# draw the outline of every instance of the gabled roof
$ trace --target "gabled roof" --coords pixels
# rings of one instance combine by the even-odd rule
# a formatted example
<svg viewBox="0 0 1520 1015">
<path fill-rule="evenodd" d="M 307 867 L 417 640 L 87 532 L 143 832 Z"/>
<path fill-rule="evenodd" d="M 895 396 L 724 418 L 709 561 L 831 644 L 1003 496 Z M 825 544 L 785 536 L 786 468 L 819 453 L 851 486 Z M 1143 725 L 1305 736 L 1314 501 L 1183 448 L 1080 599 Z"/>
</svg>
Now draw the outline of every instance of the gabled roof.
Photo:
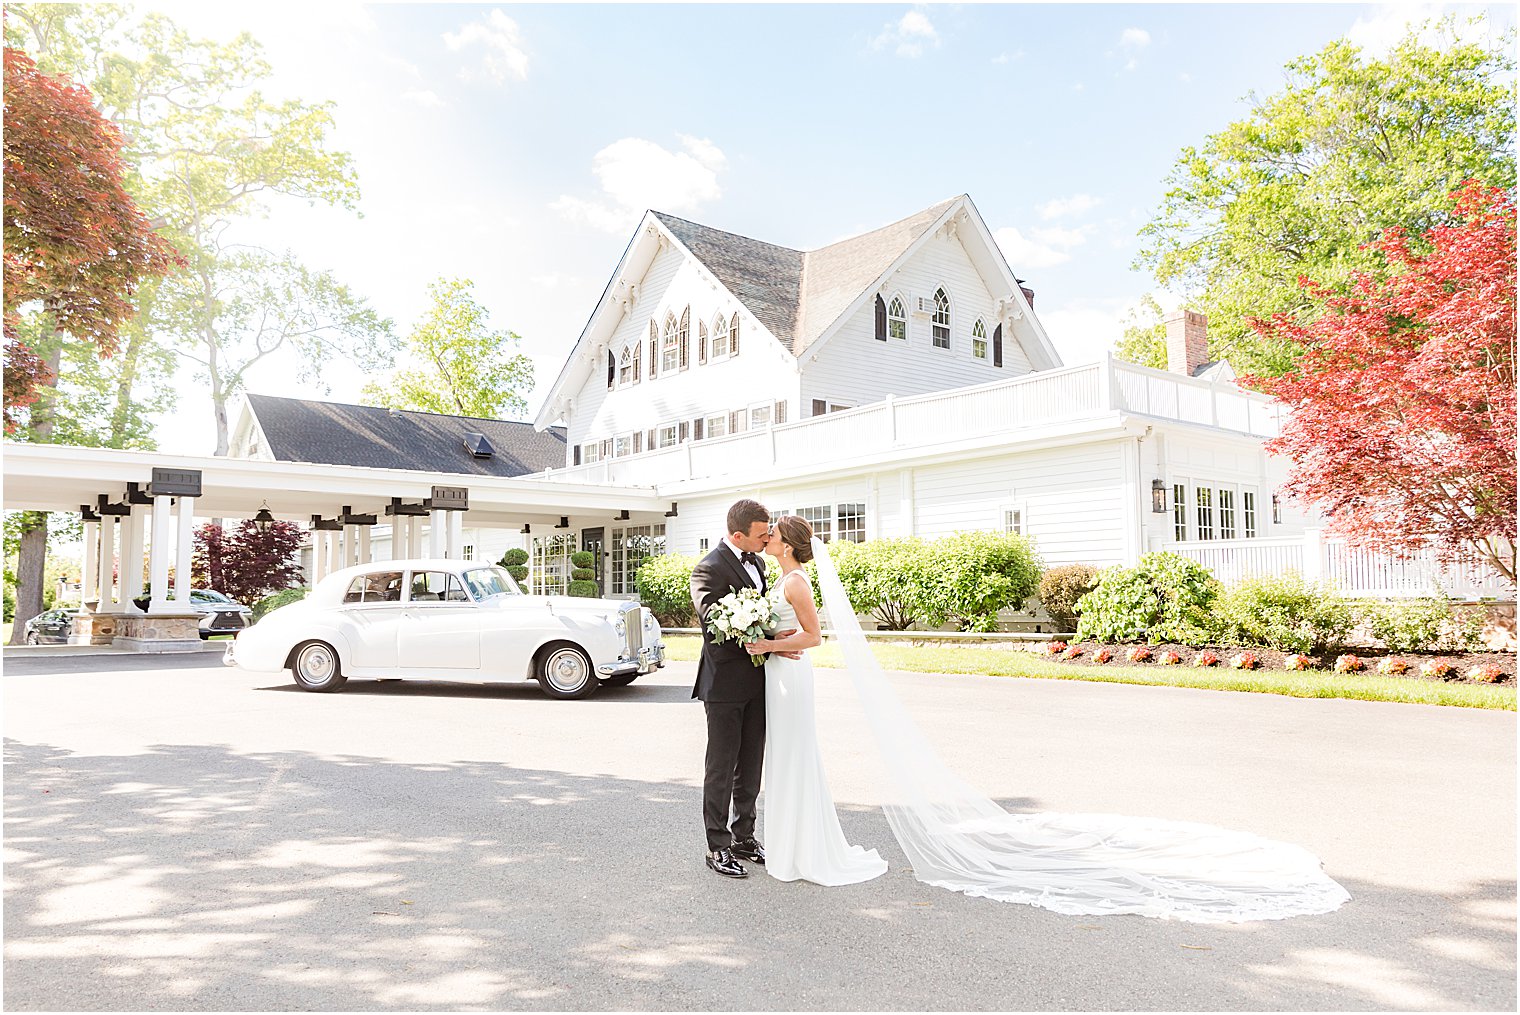
<svg viewBox="0 0 1520 1015">
<path fill-rule="evenodd" d="M 274 460 L 484 476 L 513 477 L 565 466 L 566 438 L 563 426 L 536 431 L 531 423 L 448 415 L 254 394 L 248 394 L 248 407 Z M 492 444 L 493 454 L 488 458 L 475 458 L 465 445 L 465 433 L 480 433 Z"/>
<path fill-rule="evenodd" d="M 702 225 L 661 212 L 651 213 L 795 356 L 800 356 L 829 326 L 959 199 L 951 199 L 881 228 L 806 253 Z"/>
</svg>

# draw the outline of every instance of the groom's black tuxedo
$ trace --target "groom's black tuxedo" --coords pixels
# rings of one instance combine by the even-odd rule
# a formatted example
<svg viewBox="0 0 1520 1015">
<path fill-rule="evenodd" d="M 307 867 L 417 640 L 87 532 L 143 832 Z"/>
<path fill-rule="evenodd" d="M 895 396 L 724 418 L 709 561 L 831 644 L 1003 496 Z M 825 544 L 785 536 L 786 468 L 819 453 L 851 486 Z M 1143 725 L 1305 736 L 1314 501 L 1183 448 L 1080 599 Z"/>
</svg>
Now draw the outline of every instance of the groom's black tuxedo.
<svg viewBox="0 0 1520 1015">
<path fill-rule="evenodd" d="M 754 837 L 757 798 L 760 786 L 765 736 L 765 679 L 763 666 L 755 666 L 744 647 L 733 642 L 716 643 L 705 625 L 709 608 L 724 596 L 743 588 L 756 588 L 741 561 L 724 540 L 693 569 L 691 592 L 703 642 L 692 696 L 705 702 L 708 728 L 703 804 L 708 849 L 715 851 Z M 768 591 L 763 563 L 759 566 L 760 592 Z M 735 817 L 731 829 L 727 823 L 731 805 Z"/>
</svg>

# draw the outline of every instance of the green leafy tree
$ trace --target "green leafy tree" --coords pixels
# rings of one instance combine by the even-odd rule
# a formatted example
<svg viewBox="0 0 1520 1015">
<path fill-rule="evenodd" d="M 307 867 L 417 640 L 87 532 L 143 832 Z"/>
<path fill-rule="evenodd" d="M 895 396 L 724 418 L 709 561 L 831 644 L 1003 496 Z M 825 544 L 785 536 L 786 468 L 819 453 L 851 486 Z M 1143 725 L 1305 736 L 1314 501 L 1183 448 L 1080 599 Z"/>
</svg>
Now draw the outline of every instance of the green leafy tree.
<svg viewBox="0 0 1520 1015">
<path fill-rule="evenodd" d="M 1140 365 L 1165 370 L 1168 365 L 1167 357 L 1166 332 L 1163 309 L 1151 294 L 1147 293 L 1141 299 L 1140 304 L 1126 315 L 1122 337 L 1116 342 L 1115 353 L 1120 359 Z"/>
<path fill-rule="evenodd" d="M 1413 237 L 1447 221 L 1454 205 L 1449 196 L 1467 179 L 1513 191 L 1515 184 L 1515 87 L 1512 33 L 1494 48 L 1456 40 L 1454 19 L 1439 23 L 1446 38 L 1438 45 L 1422 44 L 1415 29 L 1384 58 L 1368 56 L 1344 39 L 1287 64 L 1285 88 L 1269 97 L 1250 96 L 1250 114 L 1182 152 L 1166 180 L 1167 191 L 1155 216 L 1141 231 L 1143 245 L 1135 266 L 1151 269 L 1158 283 L 1182 290 L 1210 319 L 1210 356 L 1229 359 L 1240 372 L 1269 376 L 1284 373 L 1296 358 L 1292 346 L 1252 331 L 1249 319 L 1314 312 L 1312 303 L 1297 281 L 1304 275 L 1330 285 L 1343 285 L 1358 271 L 1386 274 L 1387 262 L 1371 243 L 1386 230 L 1397 227 Z"/>
<path fill-rule="evenodd" d="M 467 279 L 438 279 L 428 288 L 432 306 L 406 339 L 406 364 L 386 380 L 367 384 L 360 396 L 366 403 L 384 407 L 486 418 L 510 418 L 526 411 L 525 395 L 534 387 L 532 360 L 517 350 L 521 338 L 513 332 L 490 329 L 487 310 L 473 298 L 473 282 Z"/>
<path fill-rule="evenodd" d="M 1096 587 L 1078 600 L 1074 608 L 1078 616 L 1078 638 L 1112 642 L 1177 642 L 1194 645 L 1208 641 L 1219 632 L 1213 611 L 1223 587 L 1205 567 L 1176 553 L 1160 551 L 1143 554 L 1134 568 L 1115 567 L 1104 570 Z"/>
</svg>

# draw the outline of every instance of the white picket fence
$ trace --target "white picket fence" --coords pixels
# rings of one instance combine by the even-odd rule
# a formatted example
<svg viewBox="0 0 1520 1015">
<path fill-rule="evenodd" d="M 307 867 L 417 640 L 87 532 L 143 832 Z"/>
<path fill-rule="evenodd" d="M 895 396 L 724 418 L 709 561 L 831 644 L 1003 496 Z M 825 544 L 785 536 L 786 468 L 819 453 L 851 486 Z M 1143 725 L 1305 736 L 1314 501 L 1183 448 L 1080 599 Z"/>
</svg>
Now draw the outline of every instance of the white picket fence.
<svg viewBox="0 0 1520 1015">
<path fill-rule="evenodd" d="M 1326 537 L 1321 529 L 1309 528 L 1302 536 L 1166 543 L 1163 548 L 1199 562 L 1227 585 L 1248 577 L 1278 575 L 1293 571 L 1312 581 L 1326 581 L 1345 595 L 1372 598 L 1398 598 L 1443 595 L 1463 602 L 1485 599 L 1513 600 L 1517 592 L 1514 585 L 1481 561 L 1441 562 L 1432 550 L 1421 551 L 1406 559 L 1349 547 L 1344 540 Z"/>
</svg>

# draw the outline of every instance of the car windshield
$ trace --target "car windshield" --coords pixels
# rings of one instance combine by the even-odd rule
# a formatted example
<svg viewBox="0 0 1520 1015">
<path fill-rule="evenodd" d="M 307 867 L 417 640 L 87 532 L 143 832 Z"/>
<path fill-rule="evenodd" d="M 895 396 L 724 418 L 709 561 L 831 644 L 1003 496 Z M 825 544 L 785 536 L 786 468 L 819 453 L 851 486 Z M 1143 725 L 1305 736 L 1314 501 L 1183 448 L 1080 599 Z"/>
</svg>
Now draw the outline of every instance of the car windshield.
<svg viewBox="0 0 1520 1015">
<path fill-rule="evenodd" d="M 477 601 L 482 601 L 499 596 L 513 596 L 521 594 L 511 576 L 500 566 L 488 566 L 469 570 L 463 573 L 464 580 Z"/>
<path fill-rule="evenodd" d="M 217 591 L 213 590 L 200 590 L 192 589 L 190 594 L 192 601 L 203 601 L 219 603 L 228 603 L 232 602 L 229 598 Z"/>
</svg>

